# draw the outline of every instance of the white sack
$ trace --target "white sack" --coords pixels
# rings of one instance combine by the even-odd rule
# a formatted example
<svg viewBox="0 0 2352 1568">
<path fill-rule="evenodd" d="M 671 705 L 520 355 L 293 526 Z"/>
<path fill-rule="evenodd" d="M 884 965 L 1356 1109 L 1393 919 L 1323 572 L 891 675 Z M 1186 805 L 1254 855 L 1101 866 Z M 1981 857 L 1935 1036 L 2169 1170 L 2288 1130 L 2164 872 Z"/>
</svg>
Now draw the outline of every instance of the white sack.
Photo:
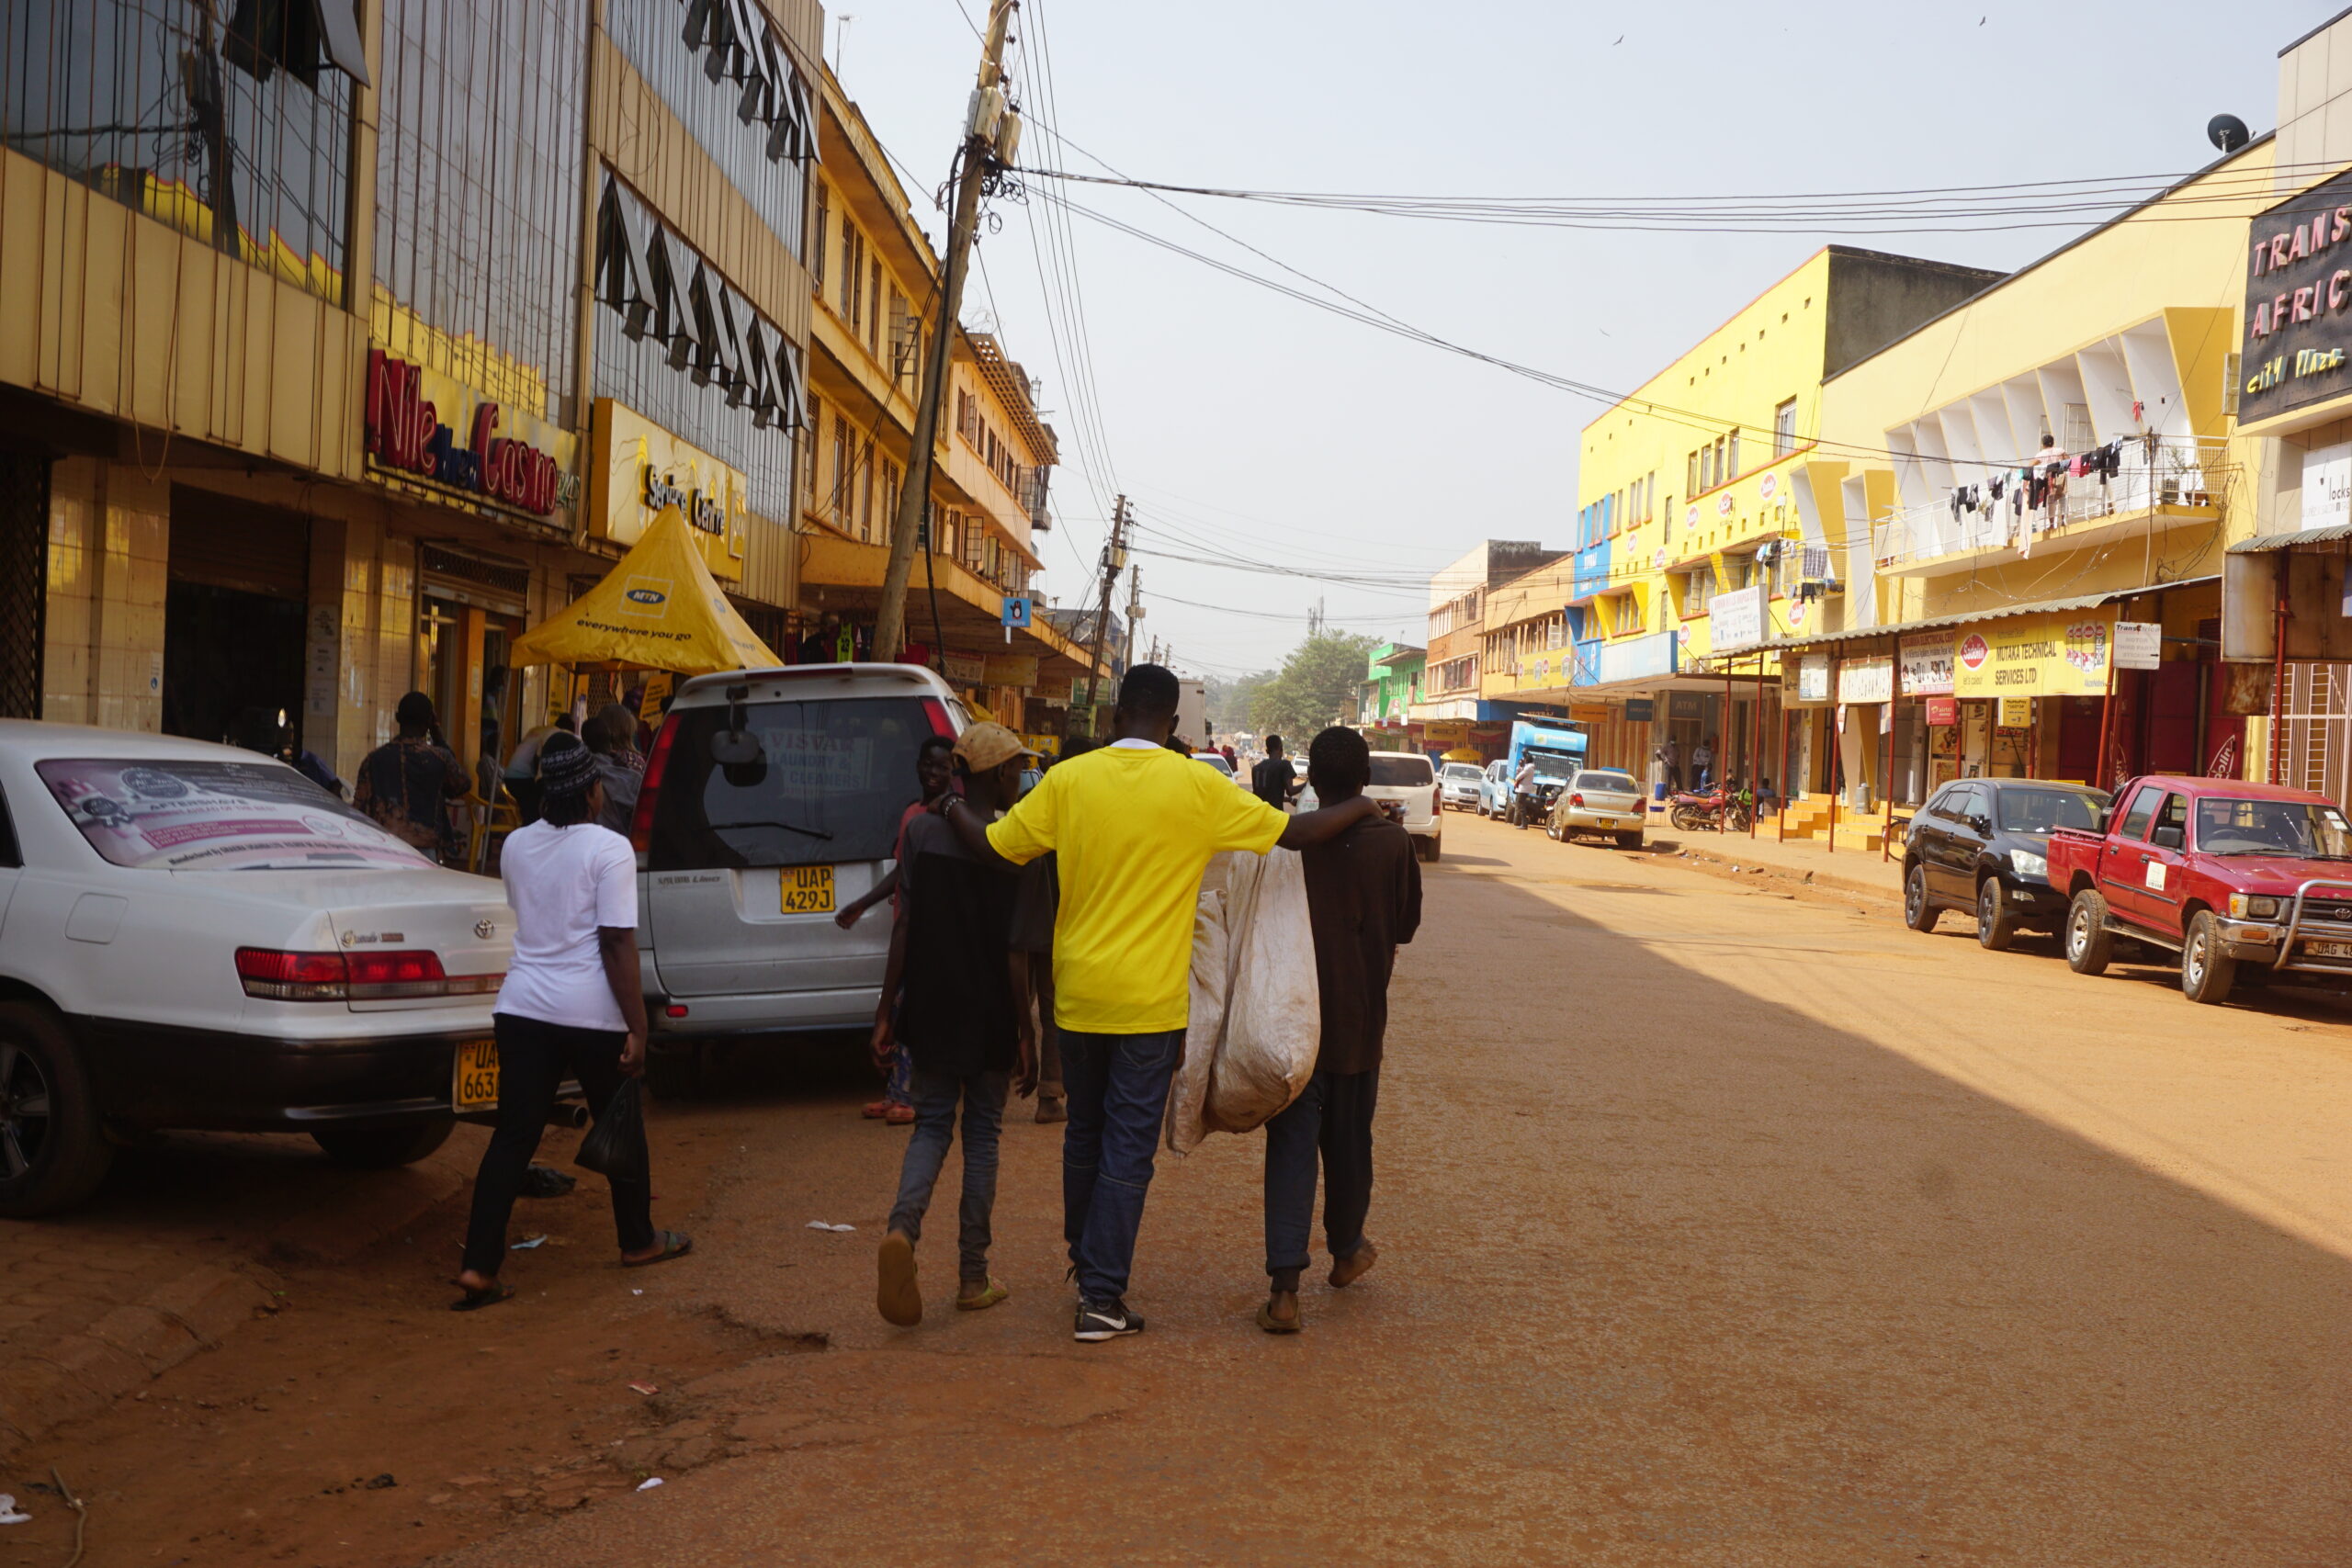
<svg viewBox="0 0 2352 1568">
<path fill-rule="evenodd" d="M 1277 849 L 1264 856 L 1237 855 L 1228 872 L 1224 900 L 1228 976 L 1220 1041 L 1212 1064 L 1204 1122 L 1210 1130 L 1241 1133 L 1255 1129 L 1286 1108 L 1304 1090 L 1314 1070 L 1319 1048 L 1319 995 L 1317 971 L 1301 857 L 1295 852 Z"/>
<path fill-rule="evenodd" d="M 1208 887 L 1207 880 L 1224 881 L 1221 868 L 1214 867 L 1197 899 L 1189 987 L 1189 1014 L 1183 1054 L 1171 1085 L 1164 1130 L 1166 1145 L 1176 1154 L 1187 1153 L 1201 1142 L 1207 1130 L 1203 1120 L 1211 1070 L 1225 1017 L 1228 952 L 1222 894 Z"/>
</svg>

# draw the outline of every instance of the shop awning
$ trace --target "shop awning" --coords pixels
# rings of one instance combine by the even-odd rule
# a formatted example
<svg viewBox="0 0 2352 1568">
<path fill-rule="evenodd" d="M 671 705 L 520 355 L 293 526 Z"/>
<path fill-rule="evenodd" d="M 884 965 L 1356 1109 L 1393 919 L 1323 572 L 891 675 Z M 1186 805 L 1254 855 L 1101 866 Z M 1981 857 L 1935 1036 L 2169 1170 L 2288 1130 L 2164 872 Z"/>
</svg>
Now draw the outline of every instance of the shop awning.
<svg viewBox="0 0 2352 1568">
<path fill-rule="evenodd" d="M 636 545 L 584 596 L 518 637 L 509 656 L 512 664 L 608 664 L 690 675 L 784 664 L 747 625 L 718 588 L 678 506 L 664 507 Z"/>
<path fill-rule="evenodd" d="M 1772 639 L 1728 657 L 1736 658 L 1762 649 L 1778 650 L 1814 648 L 1869 638 L 1904 636 L 1998 619 L 2030 615 L 2074 614 L 2111 603 L 2175 590 L 2217 584 L 2222 580 L 2216 575 L 2120 589 L 2093 594 L 2017 604 L 1890 625 L 1846 629 L 1838 632 Z"/>
<path fill-rule="evenodd" d="M 2229 554 L 2248 554 L 2275 551 L 2302 546 L 2352 539 L 2352 522 L 2317 526 L 2285 533 L 2259 536 L 2242 540 L 2228 547 Z"/>
</svg>

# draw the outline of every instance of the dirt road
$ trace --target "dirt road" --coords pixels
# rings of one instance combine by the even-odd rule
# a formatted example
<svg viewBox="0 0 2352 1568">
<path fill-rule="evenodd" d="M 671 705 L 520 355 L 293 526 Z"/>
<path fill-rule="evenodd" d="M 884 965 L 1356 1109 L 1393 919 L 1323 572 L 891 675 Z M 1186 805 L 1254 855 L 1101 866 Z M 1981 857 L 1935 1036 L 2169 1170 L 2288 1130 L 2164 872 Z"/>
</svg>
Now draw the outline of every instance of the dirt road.
<svg viewBox="0 0 2352 1568">
<path fill-rule="evenodd" d="M 452 1208 L 335 1270 L 288 1266 L 288 1308 L 6 1470 L 37 1520 L 0 1532 L 0 1566 L 62 1562 L 64 1511 L 26 1487 L 53 1462 L 91 1499 L 92 1562 L 615 1566 L 650 1562 L 1567 1562 L 1608 1564 L 2337 1564 L 2352 1558 L 2352 1006 L 2290 993 L 2198 1010 L 2154 969 L 2078 978 L 2041 942 L 1988 954 L 1957 915 L 1927 937 L 1859 899 L 1767 893 L 1688 867 L 1454 818 L 1397 984 L 1382 1101 L 1374 1273 L 1342 1293 L 1310 1285 L 1305 1336 L 1271 1339 L 1249 1322 L 1262 1286 L 1256 1140 L 1225 1138 L 1160 1167 L 1130 1298 L 1150 1332 L 1107 1347 L 1072 1344 L 1058 1241 L 1057 1128 L 1009 1124 L 996 1257 L 1013 1300 L 981 1315 L 953 1313 L 951 1224 L 922 1253 L 933 1312 L 909 1332 L 874 1315 L 871 1265 L 903 1134 L 856 1120 L 854 1075 L 755 1081 L 659 1113 L 656 1218 L 696 1232 L 695 1259 L 623 1275 L 591 1185 L 517 1216 L 563 1244 L 515 1255 L 516 1303 L 470 1318 L 440 1311 L 461 1215 Z"/>
</svg>

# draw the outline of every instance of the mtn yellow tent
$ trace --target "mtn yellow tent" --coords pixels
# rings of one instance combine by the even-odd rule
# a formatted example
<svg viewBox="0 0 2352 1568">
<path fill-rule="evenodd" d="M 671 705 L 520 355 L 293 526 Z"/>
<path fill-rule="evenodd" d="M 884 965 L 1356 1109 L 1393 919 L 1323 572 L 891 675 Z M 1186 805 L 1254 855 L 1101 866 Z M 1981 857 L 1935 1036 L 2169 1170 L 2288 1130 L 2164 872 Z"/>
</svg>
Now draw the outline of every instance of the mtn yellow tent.
<svg viewBox="0 0 2352 1568">
<path fill-rule="evenodd" d="M 772 667 L 782 663 L 729 604 L 703 562 L 698 546 L 678 507 L 665 506 L 638 542 L 593 590 L 516 640 L 510 653 L 511 664 L 616 664 L 693 675 L 736 669 Z"/>
</svg>

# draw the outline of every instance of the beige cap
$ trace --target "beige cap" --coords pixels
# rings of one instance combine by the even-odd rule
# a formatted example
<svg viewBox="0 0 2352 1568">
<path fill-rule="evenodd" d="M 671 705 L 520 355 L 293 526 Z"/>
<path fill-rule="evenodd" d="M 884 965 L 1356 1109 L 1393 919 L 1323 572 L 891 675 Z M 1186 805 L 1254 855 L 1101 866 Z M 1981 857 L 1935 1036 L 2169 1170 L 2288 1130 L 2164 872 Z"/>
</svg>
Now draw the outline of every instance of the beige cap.
<svg viewBox="0 0 2352 1568">
<path fill-rule="evenodd" d="M 1036 757 L 1041 754 L 1023 744 L 1020 737 L 1004 726 L 992 722 L 982 722 L 966 728 L 956 739 L 953 752 L 973 773 L 982 773 L 1001 766 L 1008 759 L 1017 756 Z"/>
</svg>

